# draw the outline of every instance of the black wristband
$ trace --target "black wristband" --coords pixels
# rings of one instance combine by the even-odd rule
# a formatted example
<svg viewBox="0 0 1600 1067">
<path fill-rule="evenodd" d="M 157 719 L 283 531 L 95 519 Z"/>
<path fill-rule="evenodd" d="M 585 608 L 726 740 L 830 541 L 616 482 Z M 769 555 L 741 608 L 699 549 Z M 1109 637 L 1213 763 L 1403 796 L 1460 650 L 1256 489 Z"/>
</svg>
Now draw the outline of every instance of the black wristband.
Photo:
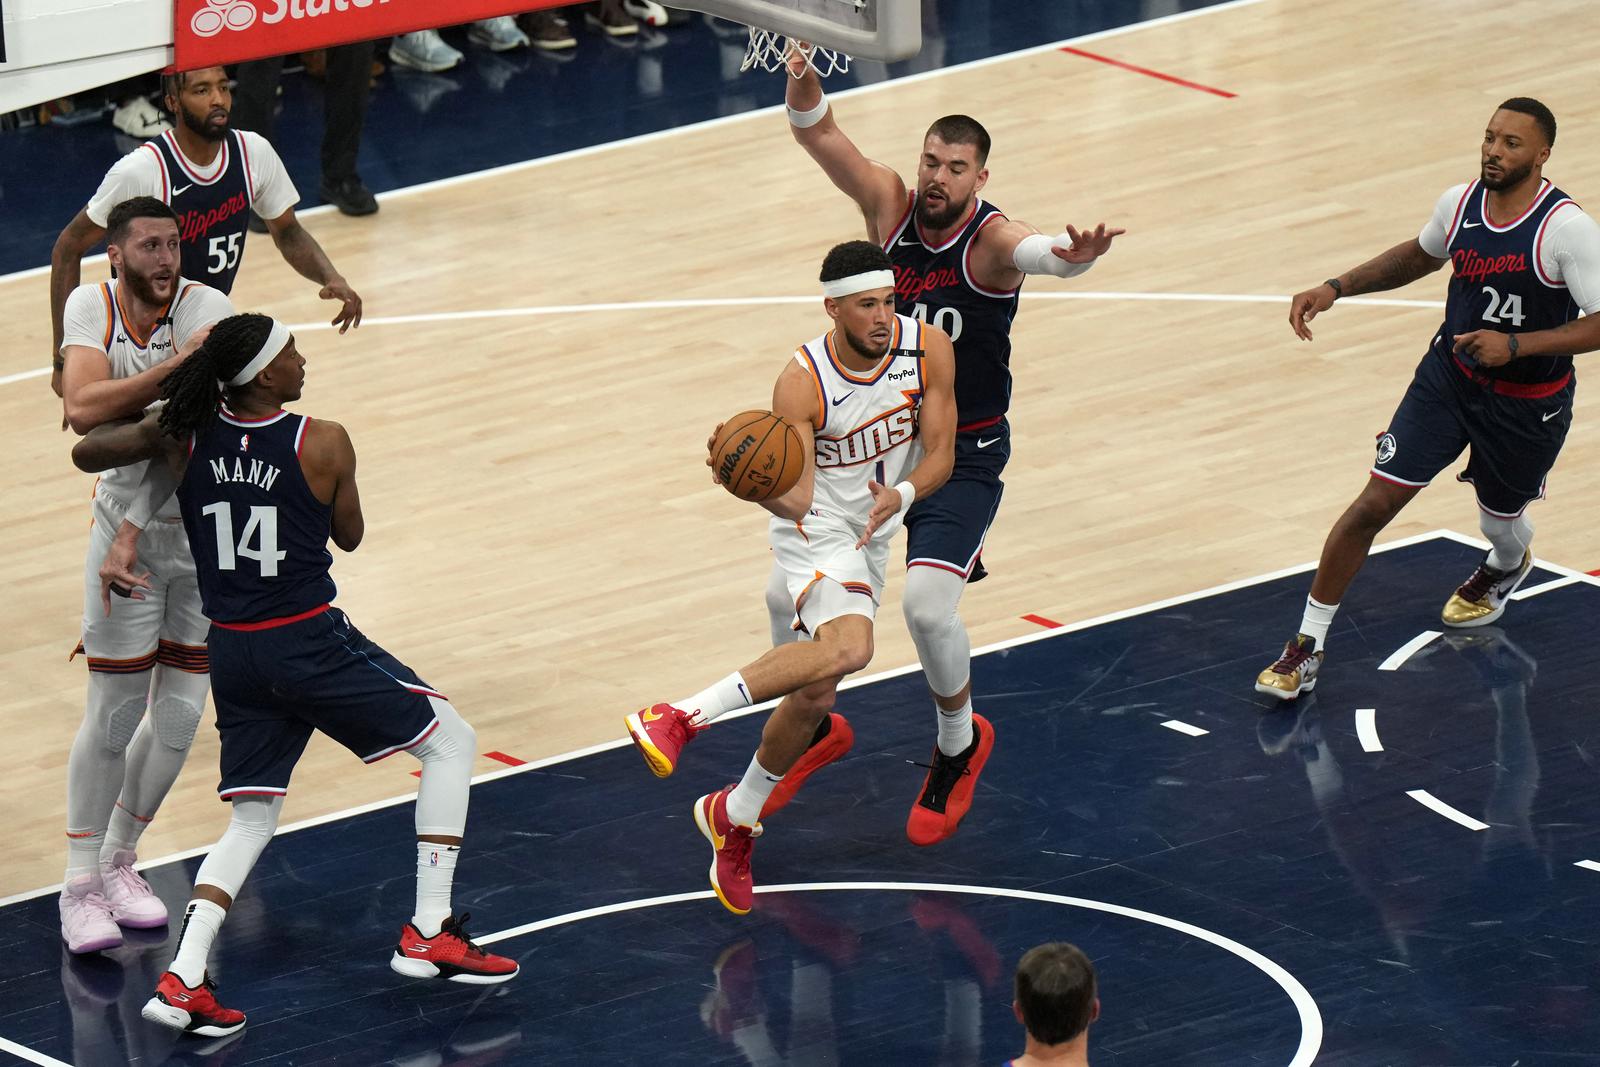
<svg viewBox="0 0 1600 1067">
<path fill-rule="evenodd" d="M 64 369 L 64 357 L 58 353 L 52 357 L 52 371 L 60 371 Z"/>
<path fill-rule="evenodd" d="M 1515 360 L 1518 356 L 1519 344 L 1517 335 L 1512 334 L 1508 336 L 1509 357 Z"/>
<path fill-rule="evenodd" d="M 1325 280 L 1324 284 L 1333 289 L 1335 293 L 1335 299 L 1342 297 L 1342 285 L 1336 277 Z"/>
</svg>

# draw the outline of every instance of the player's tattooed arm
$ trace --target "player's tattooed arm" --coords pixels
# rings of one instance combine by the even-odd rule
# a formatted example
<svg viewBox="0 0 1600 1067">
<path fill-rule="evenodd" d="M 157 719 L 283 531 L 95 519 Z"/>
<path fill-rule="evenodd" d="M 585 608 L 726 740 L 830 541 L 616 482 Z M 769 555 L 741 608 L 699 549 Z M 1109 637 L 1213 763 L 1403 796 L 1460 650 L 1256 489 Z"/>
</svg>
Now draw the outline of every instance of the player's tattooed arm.
<svg viewBox="0 0 1600 1067">
<path fill-rule="evenodd" d="M 290 208 L 277 218 L 267 221 L 269 231 L 284 260 L 302 276 L 320 285 L 319 298 L 326 300 L 338 300 L 342 309 L 331 322 L 342 332 L 361 323 L 363 311 L 361 298 L 335 268 L 318 242 L 304 227 Z"/>
<path fill-rule="evenodd" d="M 815 468 L 814 463 L 814 435 L 820 418 L 818 390 L 811 375 L 794 360 L 790 360 L 775 384 L 772 410 L 786 420 L 796 431 L 800 437 L 805 466 L 797 482 L 788 492 L 777 498 L 761 502 L 762 506 L 777 517 L 797 522 L 809 512 L 813 502 Z"/>
<path fill-rule="evenodd" d="M 1339 297 L 1397 289 L 1436 271 L 1448 261 L 1428 254 L 1416 238 L 1393 247 L 1353 269 L 1320 285 L 1297 294 L 1292 298 L 1289 319 L 1292 330 L 1303 340 L 1312 340 L 1313 336 L 1308 324 L 1321 312 L 1328 310 Z"/>
</svg>

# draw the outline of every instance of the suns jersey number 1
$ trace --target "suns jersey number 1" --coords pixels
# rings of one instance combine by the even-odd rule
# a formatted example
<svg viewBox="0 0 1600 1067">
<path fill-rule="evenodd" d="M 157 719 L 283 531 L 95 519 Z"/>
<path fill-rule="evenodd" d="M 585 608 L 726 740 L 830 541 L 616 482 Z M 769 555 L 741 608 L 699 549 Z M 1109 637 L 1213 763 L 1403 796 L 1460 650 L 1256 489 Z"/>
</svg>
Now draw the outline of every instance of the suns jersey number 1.
<svg viewBox="0 0 1600 1067">
<path fill-rule="evenodd" d="M 852 372 L 840 363 L 832 331 L 803 344 L 793 355 L 814 381 L 819 415 L 814 439 L 815 483 L 813 509 L 843 517 L 860 526 L 872 509 L 871 480 L 891 486 L 904 479 L 923 456 L 918 430 L 918 417 L 923 390 L 923 324 L 905 315 L 896 315 L 889 351 L 876 367 L 865 373 Z"/>
</svg>

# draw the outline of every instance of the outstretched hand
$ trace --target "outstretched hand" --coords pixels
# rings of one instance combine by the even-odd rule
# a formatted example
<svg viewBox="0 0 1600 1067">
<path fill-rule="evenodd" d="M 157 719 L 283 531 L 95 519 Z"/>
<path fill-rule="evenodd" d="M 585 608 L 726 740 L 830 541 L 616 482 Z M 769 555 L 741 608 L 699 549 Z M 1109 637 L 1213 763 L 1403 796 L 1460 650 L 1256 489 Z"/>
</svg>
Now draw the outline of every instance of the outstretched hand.
<svg viewBox="0 0 1600 1067">
<path fill-rule="evenodd" d="M 151 588 L 150 573 L 137 573 L 137 541 L 119 537 L 114 540 L 99 570 L 101 602 L 108 617 L 111 611 L 111 595 L 138 600 L 144 599 L 143 591 Z"/>
<path fill-rule="evenodd" d="M 319 292 L 319 298 L 326 300 L 339 300 L 342 305 L 341 310 L 330 323 L 339 327 L 339 332 L 343 334 L 350 328 L 359 326 L 362 318 L 362 300 L 358 295 L 341 276 L 336 276 L 323 286 Z"/>
<path fill-rule="evenodd" d="M 1069 224 L 1065 229 L 1071 243 L 1068 248 L 1052 247 L 1051 251 L 1059 258 L 1074 264 L 1090 263 L 1108 251 L 1114 238 L 1127 232 L 1124 228 L 1109 228 L 1102 222 L 1091 231 L 1086 228 L 1080 231 Z"/>
<path fill-rule="evenodd" d="M 875 481 L 869 481 L 869 488 L 874 500 L 874 505 L 869 515 L 864 532 L 855 544 L 855 548 L 860 549 L 865 547 L 876 533 L 890 521 L 899 515 L 903 503 L 901 495 L 897 489 L 887 487 Z"/>
</svg>

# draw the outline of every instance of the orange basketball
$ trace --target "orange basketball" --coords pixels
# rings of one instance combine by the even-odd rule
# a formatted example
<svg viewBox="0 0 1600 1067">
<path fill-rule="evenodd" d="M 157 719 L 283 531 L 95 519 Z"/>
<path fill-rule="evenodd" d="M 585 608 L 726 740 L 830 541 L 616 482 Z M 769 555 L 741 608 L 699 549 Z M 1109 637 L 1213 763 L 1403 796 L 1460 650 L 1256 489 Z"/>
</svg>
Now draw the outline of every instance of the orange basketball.
<svg viewBox="0 0 1600 1067">
<path fill-rule="evenodd" d="M 743 500 L 762 501 L 781 496 L 794 486 L 804 469 L 803 445 L 799 434 L 785 419 L 769 411 L 752 410 L 739 413 L 726 420 L 714 443 L 712 451 L 714 477 L 731 493 Z"/>
</svg>

